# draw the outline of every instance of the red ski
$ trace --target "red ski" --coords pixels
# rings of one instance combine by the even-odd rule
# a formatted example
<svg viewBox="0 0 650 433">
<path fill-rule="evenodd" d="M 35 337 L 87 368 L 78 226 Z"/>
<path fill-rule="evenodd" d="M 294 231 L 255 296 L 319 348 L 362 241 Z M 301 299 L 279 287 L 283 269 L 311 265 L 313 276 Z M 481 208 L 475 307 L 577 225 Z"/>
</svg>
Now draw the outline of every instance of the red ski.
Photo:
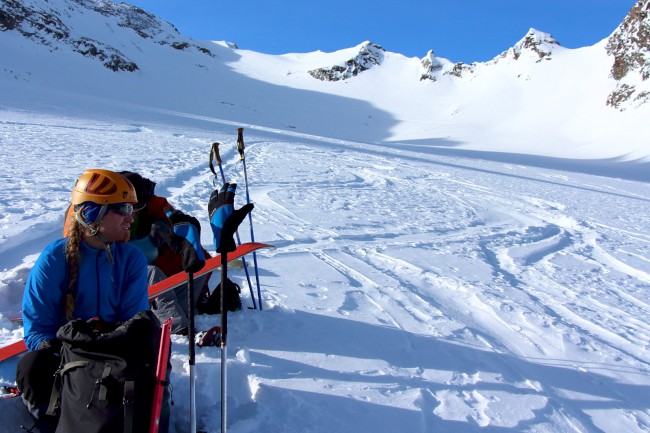
<svg viewBox="0 0 650 433">
<path fill-rule="evenodd" d="M 187 274 L 184 272 L 179 272 L 149 287 L 148 291 L 149 299 L 152 299 L 168 291 L 178 288 L 187 282 Z M 240 244 L 235 251 L 227 254 L 227 261 L 229 262 L 240 258 L 249 253 L 266 248 L 276 248 L 272 245 L 256 242 Z M 19 340 L 4 347 L 0 348 L 0 362 L 1 362 L 20 354 L 27 350 L 26 346 L 23 340 Z M 221 266 L 221 256 L 217 255 L 206 260 L 204 267 L 193 275 L 195 278 L 211 272 Z"/>
<path fill-rule="evenodd" d="M 151 299 L 161 294 L 179 287 L 187 283 L 187 274 L 184 272 L 180 272 L 149 287 L 149 298 Z M 235 251 L 227 254 L 227 261 L 230 262 L 257 250 L 265 248 L 274 248 L 274 246 L 267 244 L 254 242 L 240 244 Z M 193 274 L 195 278 L 202 276 L 220 267 L 221 265 L 221 256 L 217 255 L 206 260 L 204 267 Z"/>
<path fill-rule="evenodd" d="M 0 362 L 10 358 L 26 351 L 27 349 L 23 339 L 18 341 L 10 344 L 0 349 Z"/>
</svg>

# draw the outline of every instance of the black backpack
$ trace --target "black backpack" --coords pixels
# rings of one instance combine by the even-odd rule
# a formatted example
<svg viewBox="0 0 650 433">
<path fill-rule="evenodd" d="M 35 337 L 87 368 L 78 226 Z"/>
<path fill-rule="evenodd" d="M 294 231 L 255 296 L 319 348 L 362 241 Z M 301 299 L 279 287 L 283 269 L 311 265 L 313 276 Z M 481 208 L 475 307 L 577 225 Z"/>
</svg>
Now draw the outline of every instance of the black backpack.
<svg viewBox="0 0 650 433">
<path fill-rule="evenodd" d="M 137 314 L 131 319 L 121 324 L 109 324 L 95 320 L 85 321 L 78 319 L 69 322 L 58 330 L 57 337 L 62 343 L 61 364 L 56 376 L 48 411 L 49 415 L 59 415 L 56 433 L 139 433 L 148 431 L 152 406 L 158 346 L 160 337 L 160 323 L 153 313 L 148 310 Z"/>
<path fill-rule="evenodd" d="M 221 282 L 219 284 L 212 293 L 202 295 L 198 302 L 197 309 L 199 314 L 221 314 Z M 242 304 L 240 296 L 241 290 L 240 286 L 226 278 L 224 286 L 225 286 L 225 301 L 228 311 L 237 311 L 242 309 Z"/>
</svg>

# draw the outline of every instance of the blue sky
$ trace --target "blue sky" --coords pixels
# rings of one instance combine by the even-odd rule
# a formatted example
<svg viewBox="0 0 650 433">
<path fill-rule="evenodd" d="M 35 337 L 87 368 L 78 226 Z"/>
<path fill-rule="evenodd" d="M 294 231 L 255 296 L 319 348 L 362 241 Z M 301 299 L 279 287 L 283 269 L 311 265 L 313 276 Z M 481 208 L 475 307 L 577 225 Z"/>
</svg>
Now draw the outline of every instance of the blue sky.
<svg viewBox="0 0 650 433">
<path fill-rule="evenodd" d="M 195 39 L 224 40 L 234 42 L 241 48 L 269 54 L 282 54 L 291 52 L 332 51 L 351 47 L 368 40 L 381 45 L 388 51 L 399 53 L 409 57 L 422 57 L 431 49 L 439 56 L 455 62 L 487 61 L 514 45 L 531 27 L 552 34 L 564 47 L 575 48 L 590 46 L 610 36 L 637 0 L 365 0 L 333 1 L 295 0 L 233 0 L 229 1 L 207 0 L 132 0 L 127 2 L 140 7 L 174 24 L 180 32 Z"/>
</svg>

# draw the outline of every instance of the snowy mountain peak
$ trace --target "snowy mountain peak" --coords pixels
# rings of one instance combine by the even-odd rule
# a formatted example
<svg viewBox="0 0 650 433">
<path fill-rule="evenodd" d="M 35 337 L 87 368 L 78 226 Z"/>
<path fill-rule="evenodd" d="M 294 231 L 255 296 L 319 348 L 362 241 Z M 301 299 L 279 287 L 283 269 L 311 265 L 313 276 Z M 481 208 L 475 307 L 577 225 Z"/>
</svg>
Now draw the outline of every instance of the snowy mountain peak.
<svg viewBox="0 0 650 433">
<path fill-rule="evenodd" d="M 434 50 L 429 50 L 426 56 L 421 59 L 420 61 L 423 71 L 420 80 L 426 80 L 437 81 L 437 77 L 442 70 L 444 66 L 443 62 L 435 56 Z"/>
<path fill-rule="evenodd" d="M 385 52 L 384 48 L 369 41 L 367 41 L 355 47 L 359 50 L 354 57 L 332 66 L 310 70 L 309 74 L 313 77 L 322 81 L 338 81 L 348 79 L 357 75 L 362 72 L 379 65 L 383 62 Z"/>
<path fill-rule="evenodd" d="M 539 31 L 531 27 L 524 37 L 511 48 L 497 56 L 493 61 L 497 62 L 501 59 L 507 59 L 518 60 L 521 58 L 527 58 L 539 63 L 543 60 L 551 60 L 553 51 L 560 46 L 559 42 L 554 39 L 550 34 Z"/>
<path fill-rule="evenodd" d="M 615 58 L 611 71 L 610 76 L 618 82 L 616 88 L 608 97 L 607 104 L 616 108 L 623 110 L 631 106 L 638 106 L 650 101 L 650 49 L 650 0 L 639 0 L 631 10 L 621 24 L 608 39 L 607 48 L 607 53 Z"/>
<path fill-rule="evenodd" d="M 438 81 L 441 76 L 448 75 L 458 77 L 462 77 L 463 72 L 474 72 L 474 66 L 459 62 L 455 64 L 446 59 L 437 57 L 431 49 L 424 58 L 420 59 L 420 63 L 422 68 L 422 73 L 419 80 L 422 80 Z"/>
<path fill-rule="evenodd" d="M 111 1 L 95 0 L 60 0 L 56 2 L 4 0 L 0 3 L 0 31 L 17 31 L 24 37 L 46 47 L 51 51 L 68 50 L 99 61 L 107 68 L 112 70 L 133 72 L 139 69 L 137 64 L 116 47 L 113 39 L 119 28 L 132 30 L 140 39 L 150 40 L 161 45 L 166 45 L 178 50 L 183 50 L 193 45 L 190 39 L 182 37 L 174 26 L 137 7 L 123 3 L 117 4 Z M 212 55 L 206 48 L 195 47 L 205 54 Z M 107 27 L 94 25 L 99 18 Z"/>
</svg>

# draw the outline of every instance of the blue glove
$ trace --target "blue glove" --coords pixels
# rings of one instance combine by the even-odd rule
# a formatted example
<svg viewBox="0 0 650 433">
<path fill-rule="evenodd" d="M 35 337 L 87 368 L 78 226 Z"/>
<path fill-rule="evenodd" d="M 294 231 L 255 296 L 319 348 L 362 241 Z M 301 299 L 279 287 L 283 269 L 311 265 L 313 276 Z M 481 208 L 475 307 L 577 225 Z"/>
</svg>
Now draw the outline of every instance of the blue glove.
<svg viewBox="0 0 650 433">
<path fill-rule="evenodd" d="M 234 235 L 238 227 L 246 216 L 253 208 L 253 204 L 248 204 L 237 210 L 234 209 L 234 200 L 237 184 L 233 184 L 225 183 L 220 190 L 216 190 L 211 194 L 208 207 L 211 228 L 213 232 L 213 240 L 216 252 L 221 253 L 235 251 L 236 247 L 234 239 Z"/>
<path fill-rule="evenodd" d="M 181 256 L 183 269 L 187 272 L 197 272 L 205 265 L 205 258 L 200 241 L 200 224 L 197 219 L 178 210 L 166 212 L 173 226 L 173 232 L 171 245 L 177 254 Z"/>
<path fill-rule="evenodd" d="M 234 198 L 237 184 L 233 184 L 225 183 L 220 190 L 214 190 L 211 195 L 208 205 L 208 210 L 211 228 L 213 233 L 213 242 L 216 251 L 219 251 L 222 229 L 225 222 L 234 212 Z"/>
</svg>

